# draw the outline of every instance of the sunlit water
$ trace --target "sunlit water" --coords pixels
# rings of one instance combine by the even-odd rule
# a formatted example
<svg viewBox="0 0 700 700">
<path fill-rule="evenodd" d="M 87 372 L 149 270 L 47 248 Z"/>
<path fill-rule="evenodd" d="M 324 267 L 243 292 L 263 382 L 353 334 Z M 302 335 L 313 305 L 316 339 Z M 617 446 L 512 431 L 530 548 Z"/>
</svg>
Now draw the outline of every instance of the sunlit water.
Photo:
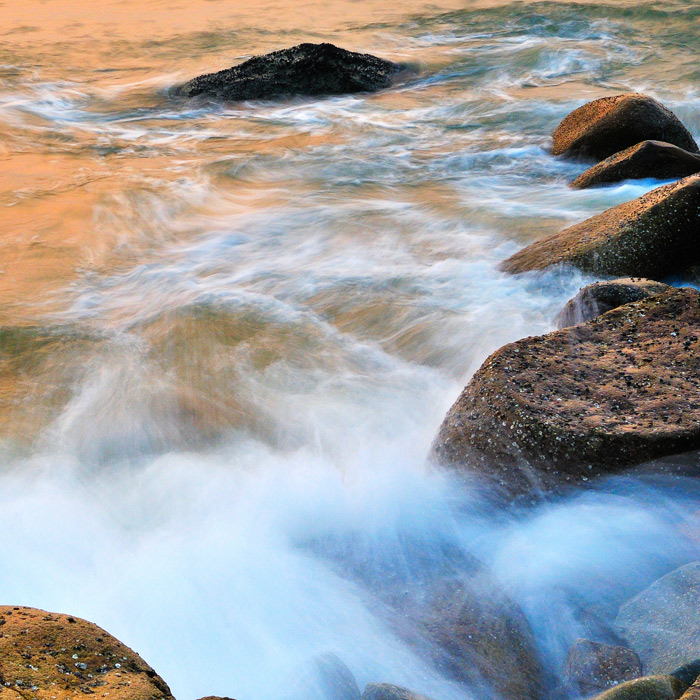
<svg viewBox="0 0 700 700">
<path fill-rule="evenodd" d="M 657 576 L 698 556 L 700 492 L 696 483 L 623 477 L 533 508 L 513 507 L 426 464 L 430 441 L 457 392 L 491 351 L 514 339 L 551 330 L 556 312 L 588 278 L 570 271 L 516 279 L 497 272 L 498 262 L 532 239 L 646 192 L 658 183 L 637 182 L 589 192 L 566 188 L 583 167 L 547 155 L 548 137 L 562 116 L 587 99 L 627 90 L 644 91 L 664 101 L 699 135 L 698 51 L 700 12 L 694 2 L 536 3 L 363 3 L 205 2 L 31 0 L 0 5 L 0 291 L 0 429 L 3 463 L 0 485 L 0 601 L 66 612 L 97 622 L 141 653 L 184 700 L 215 693 L 250 700 L 284 697 L 313 655 L 333 651 L 352 669 L 360 684 L 386 680 L 444 700 L 482 696 L 448 680 L 396 636 L 366 582 L 389 573 L 408 580 L 460 550 L 482 560 L 529 617 L 544 663 L 556 678 L 572 639 L 603 634 L 590 610 L 611 610 Z M 187 77 L 304 40 L 327 41 L 417 65 L 419 77 L 382 95 L 196 107 L 172 99 L 170 89 Z M 349 576 L 345 557 L 356 557 L 363 576 Z"/>
</svg>

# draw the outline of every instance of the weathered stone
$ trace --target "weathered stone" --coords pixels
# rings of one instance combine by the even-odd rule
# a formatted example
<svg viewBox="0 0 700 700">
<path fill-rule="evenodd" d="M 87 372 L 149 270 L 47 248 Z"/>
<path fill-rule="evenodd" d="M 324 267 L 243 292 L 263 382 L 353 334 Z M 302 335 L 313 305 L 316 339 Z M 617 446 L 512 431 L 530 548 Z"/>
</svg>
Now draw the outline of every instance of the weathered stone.
<svg viewBox="0 0 700 700">
<path fill-rule="evenodd" d="M 231 68 L 214 73 L 199 76 L 182 85 L 177 92 L 184 97 L 203 97 L 217 100 L 231 101 L 345 94 L 376 91 L 390 86 L 402 67 L 397 64 L 371 55 L 347 51 L 328 43 L 318 44 L 305 43 L 294 47 L 255 57 Z"/>
<path fill-rule="evenodd" d="M 613 155 L 587 170 L 571 183 L 571 188 L 582 189 L 633 179 L 653 178 L 661 180 L 682 178 L 700 172 L 700 156 L 668 143 L 659 141 L 647 140 Z"/>
<path fill-rule="evenodd" d="M 691 288 L 681 288 L 625 305 L 586 323 L 506 345 L 491 355 L 476 373 L 445 418 L 433 446 L 433 456 L 440 464 L 479 471 L 493 478 L 513 493 L 526 493 L 537 487 L 551 487 L 563 481 L 585 480 L 666 456 L 700 449 L 700 292 Z"/>
<path fill-rule="evenodd" d="M 618 279 L 594 283 L 580 289 L 576 296 L 569 301 L 555 319 L 555 323 L 559 329 L 582 323 L 590 320 L 610 310 L 631 302 L 637 301 L 673 289 L 668 285 L 656 281 L 639 278 L 620 278 Z"/>
<path fill-rule="evenodd" d="M 671 676 L 663 675 L 648 676 L 623 683 L 604 692 L 597 696 L 594 700 L 678 700 L 688 687 L 679 680 Z"/>
<path fill-rule="evenodd" d="M 637 655 L 633 650 L 626 647 L 601 643 L 583 639 L 579 639 L 574 642 L 568 653 L 565 665 L 565 676 L 569 682 L 578 687 L 584 695 L 591 695 L 615 686 L 623 682 L 638 678 L 642 675 L 641 664 Z"/>
<path fill-rule="evenodd" d="M 431 700 L 423 695 L 417 694 L 405 688 L 387 683 L 369 683 L 366 687 L 362 695 L 362 700 Z"/>
<path fill-rule="evenodd" d="M 698 152 L 698 147 L 690 133 L 670 110 L 649 96 L 635 93 L 626 93 L 592 101 L 571 112 L 559 125 L 553 135 L 552 154 L 584 159 L 601 160 L 646 140 L 656 140 L 666 142 L 692 152 Z"/>
<path fill-rule="evenodd" d="M 677 678 L 690 686 L 697 680 L 700 675 L 700 658 L 684 664 L 670 672 L 669 675 Z"/>
<path fill-rule="evenodd" d="M 694 562 L 673 571 L 659 579 L 622 606 L 616 619 L 616 625 L 621 635 L 640 657 L 645 673 L 666 673 L 679 666 L 695 660 L 700 656 L 700 562 Z"/>
<path fill-rule="evenodd" d="M 1 606 L 0 614 L 0 695 L 7 693 L 8 697 L 43 700 L 69 700 L 84 694 L 95 694 L 100 697 L 109 696 L 110 700 L 171 700 L 172 696 L 166 683 L 133 651 L 96 625 L 79 618 L 23 607 Z"/>
<path fill-rule="evenodd" d="M 563 264 L 572 265 L 588 272 L 605 275 L 644 277 L 659 279 L 700 262 L 700 237 L 697 231 L 697 223 L 700 216 L 700 176 L 691 176 L 678 182 L 660 187 L 639 198 L 612 208 L 562 231 L 542 238 L 504 261 L 500 268 L 507 272 L 516 273 L 544 269 L 552 265 Z"/>
<path fill-rule="evenodd" d="M 700 700 L 700 682 L 697 678 L 695 680 L 681 697 L 681 700 Z"/>
</svg>

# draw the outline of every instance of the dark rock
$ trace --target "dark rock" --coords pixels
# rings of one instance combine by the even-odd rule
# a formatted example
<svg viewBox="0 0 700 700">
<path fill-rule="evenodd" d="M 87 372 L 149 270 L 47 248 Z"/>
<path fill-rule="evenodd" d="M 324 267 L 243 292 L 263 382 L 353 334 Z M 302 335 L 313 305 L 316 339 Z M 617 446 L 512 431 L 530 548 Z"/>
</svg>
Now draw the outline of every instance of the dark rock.
<svg viewBox="0 0 700 700">
<path fill-rule="evenodd" d="M 668 285 L 651 280 L 639 278 L 621 278 L 613 280 L 594 283 L 580 289 L 576 296 L 569 301 L 555 319 L 556 327 L 561 328 L 582 323 L 592 319 L 610 310 L 631 302 L 637 301 L 673 289 Z"/>
<path fill-rule="evenodd" d="M 677 569 L 657 580 L 636 596 L 621 606 L 616 622 L 619 633 L 639 655 L 646 673 L 668 672 L 677 667 L 695 661 L 700 655 L 700 562 L 695 562 Z"/>
<path fill-rule="evenodd" d="M 635 200 L 622 204 L 557 233 L 544 237 L 502 262 L 501 269 L 512 274 L 542 269 L 559 264 L 573 265 L 587 272 L 605 275 L 644 277 L 659 279 L 700 262 L 700 236 L 696 233 L 700 214 L 700 176 L 691 176 L 678 182 L 660 187 Z"/>
<path fill-rule="evenodd" d="M 697 680 L 700 675 L 700 659 L 695 659 L 677 668 L 668 674 L 680 680 L 690 686 Z"/>
<path fill-rule="evenodd" d="M 288 698 L 296 700 L 360 700 L 361 694 L 353 674 L 340 658 L 332 653 L 326 653 L 313 658 L 297 679 L 290 683 L 291 692 Z"/>
<path fill-rule="evenodd" d="M 700 172 L 700 156 L 668 143 L 648 140 L 613 155 L 587 170 L 570 184 L 572 188 L 581 189 L 632 179 L 652 178 L 661 180 L 682 178 Z"/>
<path fill-rule="evenodd" d="M 493 478 L 514 494 L 530 492 L 539 487 L 552 487 L 564 481 L 586 480 L 669 455 L 676 455 L 700 448 L 700 294 L 696 289 L 682 288 L 624 305 L 586 323 L 506 345 L 491 355 L 476 373 L 445 418 L 433 446 L 433 456 L 440 464 L 475 470 Z M 631 647 L 644 658 L 635 644 Z"/>
<path fill-rule="evenodd" d="M 406 688 L 386 683 L 369 683 L 366 687 L 362 695 L 362 700 L 431 700 L 424 696 L 414 693 Z"/>
<path fill-rule="evenodd" d="M 669 143 L 694 153 L 698 153 L 698 147 L 691 135 L 676 116 L 659 102 L 645 95 L 633 93 L 627 93 L 592 101 L 578 108 L 565 117 L 553 134 L 552 154 L 599 161 L 646 140 L 656 140 Z"/>
<path fill-rule="evenodd" d="M 586 696 L 595 694 L 624 682 L 638 678 L 642 675 L 641 664 L 637 654 L 632 650 L 626 647 L 601 643 L 583 639 L 579 639 L 574 642 L 568 653 L 565 666 L 565 676 L 570 683 L 578 687 L 581 692 Z"/>
<path fill-rule="evenodd" d="M 678 700 L 686 690 L 687 686 L 676 678 L 664 675 L 648 676 L 623 683 L 598 695 L 595 700 Z"/>
<path fill-rule="evenodd" d="M 84 695 L 97 694 L 101 697 L 109 696 L 110 700 L 173 700 L 169 688 L 160 676 L 133 651 L 96 625 L 79 618 L 23 607 L 1 606 L 0 611 L 0 677 L 3 683 L 3 690 L 14 690 L 19 697 L 40 700 L 68 700 Z"/>
<path fill-rule="evenodd" d="M 201 97 L 224 101 L 239 101 L 246 100 L 346 94 L 362 92 L 373 92 L 390 86 L 402 67 L 397 64 L 371 55 L 347 51 L 328 43 L 318 44 L 305 43 L 294 47 L 255 57 L 231 68 L 214 73 L 199 76 L 180 86 L 176 93 L 186 97 Z"/>
</svg>

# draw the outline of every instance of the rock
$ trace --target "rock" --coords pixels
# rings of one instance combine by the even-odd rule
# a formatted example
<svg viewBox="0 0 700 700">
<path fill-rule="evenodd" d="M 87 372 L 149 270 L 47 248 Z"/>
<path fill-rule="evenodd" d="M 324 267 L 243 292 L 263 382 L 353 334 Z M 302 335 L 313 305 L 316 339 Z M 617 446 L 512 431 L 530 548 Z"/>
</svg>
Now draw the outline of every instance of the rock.
<svg viewBox="0 0 700 700">
<path fill-rule="evenodd" d="M 700 562 L 693 562 L 663 576 L 622 606 L 616 619 L 616 625 L 620 634 L 639 655 L 646 673 L 668 672 L 672 669 L 700 658 Z"/>
<path fill-rule="evenodd" d="M 594 283 L 580 289 L 576 296 L 569 301 L 555 319 L 555 323 L 559 329 L 582 323 L 592 319 L 610 310 L 631 302 L 640 300 L 673 289 L 668 285 L 651 280 L 639 278 L 622 278 L 618 279 Z"/>
<path fill-rule="evenodd" d="M 700 700 L 700 682 L 696 679 L 683 695 L 681 696 L 681 700 Z"/>
<path fill-rule="evenodd" d="M 513 274 L 542 269 L 559 264 L 572 265 L 590 273 L 615 276 L 631 276 L 658 279 L 700 262 L 700 238 L 697 234 L 697 222 L 700 215 L 700 176 L 693 176 L 658 188 L 639 198 L 612 208 L 562 231 L 545 237 L 533 243 L 503 262 L 500 269 Z"/>
<path fill-rule="evenodd" d="M 290 699 L 299 700 L 360 700 L 360 690 L 352 673 L 342 660 L 332 653 L 325 653 L 313 658 L 311 662 L 297 678 L 290 684 L 291 688 Z"/>
<path fill-rule="evenodd" d="M 659 141 L 647 140 L 613 155 L 587 170 L 570 184 L 572 188 L 581 189 L 632 179 L 652 178 L 661 180 L 682 178 L 700 172 L 700 156 L 668 143 Z"/>
<path fill-rule="evenodd" d="M 646 140 L 657 140 L 672 144 L 694 153 L 698 153 L 698 147 L 690 133 L 673 113 L 653 98 L 638 93 L 627 93 L 592 101 L 571 112 L 559 125 L 553 135 L 552 154 L 599 161 Z"/>
<path fill-rule="evenodd" d="M 682 681 L 687 685 L 692 685 L 697 680 L 700 675 L 700 659 L 696 659 L 690 662 L 689 662 L 670 672 L 669 675 L 670 675 Z"/>
<path fill-rule="evenodd" d="M 366 687 L 362 695 L 362 700 L 431 700 L 424 696 L 414 693 L 406 688 L 386 683 L 369 683 Z"/>
<path fill-rule="evenodd" d="M 598 695 L 595 700 L 678 700 L 686 690 L 687 686 L 677 679 L 666 675 L 658 675 L 654 676 L 648 676 L 623 683 Z"/>
<path fill-rule="evenodd" d="M 327 43 L 318 44 L 304 43 L 294 47 L 255 57 L 231 68 L 214 73 L 199 76 L 180 86 L 176 93 L 189 98 L 200 96 L 211 99 L 229 101 L 348 94 L 362 92 L 373 92 L 390 86 L 402 67 L 397 64 L 371 55 L 348 51 Z"/>
<path fill-rule="evenodd" d="M 632 650 L 626 647 L 601 643 L 583 639 L 579 639 L 574 642 L 568 653 L 565 665 L 565 676 L 570 683 L 578 687 L 583 694 L 587 696 L 615 686 L 622 682 L 638 678 L 642 675 L 641 664 L 637 654 Z"/>
<path fill-rule="evenodd" d="M 235 699 L 223 696 L 205 696 L 205 697 L 198 699 L 201 700 L 233 700 Z"/>
<path fill-rule="evenodd" d="M 511 343 L 492 354 L 473 377 L 447 415 L 432 446 L 435 461 L 458 468 L 475 469 L 499 482 L 513 494 L 527 493 L 539 487 L 549 488 L 565 481 L 586 480 L 658 458 L 700 449 L 700 292 L 691 288 L 680 288 L 619 307 L 587 323 Z M 635 643 L 632 647 L 644 659 Z"/>
<path fill-rule="evenodd" d="M 79 618 L 23 607 L 1 606 L 0 614 L 0 686 L 9 697 L 30 698 L 40 700 L 67 700 L 84 695 L 96 694 L 100 697 L 109 696 L 110 700 L 173 700 L 168 685 L 137 654 L 99 627 Z"/>
</svg>

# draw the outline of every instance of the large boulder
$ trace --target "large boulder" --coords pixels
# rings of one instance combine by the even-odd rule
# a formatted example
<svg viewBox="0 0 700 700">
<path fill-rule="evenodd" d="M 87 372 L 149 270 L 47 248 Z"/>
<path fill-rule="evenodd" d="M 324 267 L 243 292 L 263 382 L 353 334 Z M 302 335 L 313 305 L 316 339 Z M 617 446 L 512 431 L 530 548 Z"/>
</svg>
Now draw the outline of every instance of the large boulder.
<svg viewBox="0 0 700 700">
<path fill-rule="evenodd" d="M 659 102 L 646 95 L 634 93 L 627 93 L 592 101 L 578 108 L 565 117 L 553 134 L 552 154 L 599 161 L 646 140 L 656 140 L 669 143 L 691 152 L 698 152 L 698 147 L 690 133 L 673 113 Z"/>
<path fill-rule="evenodd" d="M 658 180 L 682 178 L 700 172 L 700 155 L 690 152 L 671 144 L 659 141 L 647 140 L 613 155 L 587 170 L 571 183 L 571 188 L 582 189 L 633 179 L 653 178 Z"/>
<path fill-rule="evenodd" d="M 585 480 L 634 465 L 700 448 L 700 294 L 696 289 L 682 288 L 619 307 L 587 323 L 508 344 L 491 355 L 473 377 L 447 415 L 433 444 L 433 459 L 445 465 L 476 470 L 495 479 L 513 493 L 526 493 L 537 487 L 551 487 L 562 481 Z"/>
<path fill-rule="evenodd" d="M 565 665 L 565 677 L 573 685 L 577 687 L 586 697 L 618 685 L 623 682 L 635 679 L 642 675 L 641 663 L 636 653 L 630 648 L 582 639 L 577 639 L 569 650 Z"/>
<path fill-rule="evenodd" d="M 688 686 L 672 676 L 664 675 L 644 677 L 626 682 L 605 691 L 596 697 L 595 700 L 678 700 L 686 690 Z"/>
<path fill-rule="evenodd" d="M 79 618 L 23 607 L 1 606 L 0 611 L 0 679 L 2 690 L 12 697 L 41 700 L 69 700 L 76 697 L 94 694 L 114 700 L 171 700 L 172 696 L 167 685 L 160 676 L 133 651 L 96 625 Z"/>
<path fill-rule="evenodd" d="M 678 182 L 660 187 L 635 200 L 619 205 L 560 232 L 549 235 L 533 243 L 503 262 L 500 268 L 510 274 L 543 269 L 556 264 L 572 265 L 590 273 L 623 277 L 630 276 L 658 279 L 700 262 L 700 236 L 698 232 L 698 221 L 700 217 L 700 176 L 691 176 Z"/>
<path fill-rule="evenodd" d="M 318 44 L 304 43 L 294 47 L 255 57 L 231 68 L 214 73 L 198 76 L 178 88 L 177 93 L 186 97 L 200 97 L 224 101 L 237 101 L 259 99 L 284 98 L 295 96 L 315 96 L 373 92 L 390 86 L 401 68 L 398 64 L 367 54 L 352 52 L 327 43 Z"/>
<path fill-rule="evenodd" d="M 673 289 L 668 285 L 656 281 L 639 278 L 622 278 L 613 280 L 598 282 L 585 286 L 568 302 L 557 316 L 555 322 L 558 328 L 579 324 L 590 320 L 610 310 L 631 302 L 640 300 Z"/>
<path fill-rule="evenodd" d="M 299 674 L 289 682 L 289 692 L 284 696 L 286 700 L 360 700 L 361 694 L 353 673 L 339 657 L 332 653 L 325 653 L 314 657 L 305 666 Z"/>
<path fill-rule="evenodd" d="M 362 695 L 362 700 L 431 700 L 423 696 L 415 693 L 405 688 L 387 683 L 369 683 L 366 687 Z"/>
<path fill-rule="evenodd" d="M 700 657 L 700 562 L 693 562 L 673 571 L 657 580 L 636 596 L 621 606 L 616 622 L 619 633 L 638 654 L 642 662 L 645 673 L 670 673 L 676 667 L 693 661 Z"/>
</svg>

